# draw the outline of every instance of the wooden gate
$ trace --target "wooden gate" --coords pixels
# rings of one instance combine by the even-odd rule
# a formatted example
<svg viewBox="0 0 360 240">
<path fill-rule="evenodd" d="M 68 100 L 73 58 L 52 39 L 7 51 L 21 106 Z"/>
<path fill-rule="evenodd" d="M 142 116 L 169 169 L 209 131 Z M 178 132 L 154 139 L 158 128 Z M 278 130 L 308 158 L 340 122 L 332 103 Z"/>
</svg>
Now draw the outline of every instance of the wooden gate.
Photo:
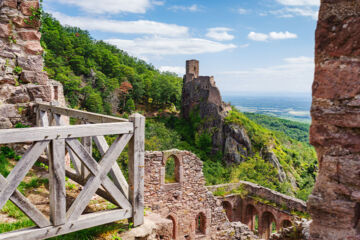
<svg viewBox="0 0 360 240">
<path fill-rule="evenodd" d="M 143 221 L 144 203 L 143 197 L 144 185 L 144 128 L 145 118 L 139 114 L 132 115 L 129 120 L 50 105 L 38 102 L 36 109 L 38 127 L 30 128 L 0 130 L 0 144 L 32 142 L 32 144 L 23 156 L 17 163 L 6 179 L 0 173 L 0 210 L 9 199 L 35 223 L 36 227 L 0 234 L 0 240 L 4 239 L 31 240 L 43 239 L 121 220 L 131 218 L 135 226 L 141 225 Z M 25 197 L 16 189 L 38 159 L 45 151 L 49 170 L 50 220 L 46 217 Z M 82 214 L 95 193 L 119 207 L 116 209 L 86 214 Z M 66 210 L 65 176 L 83 186 L 81 191 L 70 207 Z M 127 182 L 116 160 L 127 145 L 129 145 L 128 153 L 129 159 L 128 170 L 129 174 Z M 64 125 L 64 116 L 80 120 L 85 124 L 77 125 Z M 103 157 L 100 161 L 96 161 L 92 155 L 92 140 Z M 110 147 L 105 139 L 104 135 L 117 135 L 116 139 Z M 72 167 L 65 165 L 65 157 L 71 158 Z"/>
</svg>

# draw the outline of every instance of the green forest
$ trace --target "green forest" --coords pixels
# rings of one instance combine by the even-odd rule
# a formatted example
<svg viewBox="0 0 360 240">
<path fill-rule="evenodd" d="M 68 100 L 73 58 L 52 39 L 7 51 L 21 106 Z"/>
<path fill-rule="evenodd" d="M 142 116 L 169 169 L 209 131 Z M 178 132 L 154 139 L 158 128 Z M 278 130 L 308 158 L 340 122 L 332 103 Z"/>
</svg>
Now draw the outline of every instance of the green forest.
<svg viewBox="0 0 360 240">
<path fill-rule="evenodd" d="M 48 73 L 50 78 L 59 81 L 63 84 L 66 97 L 68 104 L 73 108 L 79 108 L 94 112 L 110 114 L 114 114 L 133 111 L 136 105 L 142 105 L 143 109 L 149 111 L 153 109 L 161 109 L 167 107 L 175 108 L 180 105 L 181 97 L 182 79 L 171 73 L 161 73 L 151 65 L 139 59 L 130 56 L 125 52 L 102 41 L 97 41 L 91 38 L 88 32 L 74 27 L 64 27 L 56 20 L 48 14 L 44 14 L 42 21 L 42 39 L 41 43 L 45 51 L 45 69 Z"/>
<path fill-rule="evenodd" d="M 88 32 L 75 27 L 65 27 L 48 14 L 44 14 L 42 29 L 42 45 L 45 50 L 45 66 L 50 78 L 60 81 L 64 86 L 65 97 L 70 107 L 95 112 L 127 117 L 130 113 L 137 111 L 148 116 L 155 111 L 159 117 L 147 118 L 146 125 L 146 150 L 164 150 L 174 148 L 189 150 L 197 154 L 204 162 L 204 172 L 206 180 L 209 185 L 245 180 L 257 183 L 275 190 L 306 200 L 314 185 L 317 168 L 316 155 L 314 149 L 308 144 L 308 137 L 309 125 L 258 114 L 242 113 L 234 109 L 225 120 L 229 123 L 234 123 L 243 126 L 250 137 L 255 150 L 253 155 L 239 165 L 227 166 L 223 163 L 221 153 L 211 155 L 211 135 L 200 132 L 201 118 L 193 113 L 190 121 L 186 121 L 179 116 L 182 88 L 182 79 L 173 73 L 162 73 L 153 66 L 139 59 L 130 56 L 125 52 L 104 42 L 92 39 Z M 288 181 L 279 182 L 277 170 L 270 163 L 263 160 L 259 153 L 261 148 L 272 144 L 275 153 L 288 176 Z M 121 164 L 125 166 L 127 156 L 123 155 Z"/>
</svg>

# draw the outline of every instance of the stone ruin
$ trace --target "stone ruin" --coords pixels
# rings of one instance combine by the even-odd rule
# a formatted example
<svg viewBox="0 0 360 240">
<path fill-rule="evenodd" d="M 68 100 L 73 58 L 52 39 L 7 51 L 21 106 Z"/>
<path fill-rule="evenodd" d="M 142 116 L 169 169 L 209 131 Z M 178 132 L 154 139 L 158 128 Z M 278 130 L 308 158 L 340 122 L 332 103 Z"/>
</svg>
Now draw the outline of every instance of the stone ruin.
<svg viewBox="0 0 360 240">
<path fill-rule="evenodd" d="M 240 239 L 259 239 L 254 233 L 255 227 L 255 216 L 259 216 L 259 235 L 268 240 L 271 233 L 271 223 L 275 222 L 278 231 L 290 226 L 299 218 L 290 212 L 293 211 L 306 212 L 306 204 L 302 201 L 279 193 L 252 183 L 242 181 L 238 183 L 213 186 L 206 187 L 202 170 L 203 162 L 191 152 L 175 150 L 161 152 L 146 152 L 145 157 L 145 190 L 144 194 L 146 207 L 154 214 L 158 214 L 161 218 L 171 220 L 172 224 L 158 233 L 158 239 L 173 239 L 177 240 L 196 239 L 215 239 L 219 240 Z M 175 166 L 174 171 L 175 181 L 168 184 L 165 180 L 166 172 L 166 163 L 170 158 L 174 158 Z M 224 188 L 229 192 L 242 186 L 247 191 L 243 195 L 238 193 L 230 194 L 226 196 L 215 197 L 213 193 L 220 188 Z M 258 202 L 260 198 L 265 200 L 269 203 Z"/>
<path fill-rule="evenodd" d="M 223 154 L 223 161 L 229 164 L 235 163 L 237 164 L 244 161 L 253 154 L 251 141 L 244 128 L 235 124 L 227 124 L 225 121 L 226 116 L 232 109 L 230 105 L 223 102 L 220 92 L 214 80 L 214 76 L 199 76 L 199 60 L 188 60 L 186 63 L 186 73 L 183 79 L 182 102 L 182 116 L 186 119 L 191 120 L 191 114 L 198 114 L 203 120 L 200 132 L 212 134 L 212 153 L 215 154 L 219 151 Z M 272 150 L 272 146 L 268 146 L 263 148 L 260 154 L 263 158 L 271 163 L 277 169 L 280 181 L 285 181 L 287 177 L 278 159 Z"/>
<path fill-rule="evenodd" d="M 193 154 L 186 151 L 171 150 L 163 152 L 148 152 L 145 157 L 145 191 L 144 195 L 145 201 L 145 206 L 151 209 L 151 212 L 157 213 L 164 218 L 170 219 L 173 223 L 172 236 L 161 236 L 167 239 L 197 239 L 201 237 L 201 239 L 215 239 L 224 240 L 231 239 L 230 223 L 227 219 L 220 202 L 215 199 L 211 192 L 209 192 L 205 186 L 205 180 L 202 171 L 202 161 Z M 166 162 L 170 156 L 175 158 L 175 167 L 176 183 L 165 183 L 165 170 Z"/>
<path fill-rule="evenodd" d="M 360 0 L 322 0 L 316 33 L 315 66 L 315 79 L 313 85 L 312 124 L 310 132 L 311 143 L 316 148 L 319 161 L 319 172 L 314 190 L 308 201 L 308 208 L 313 220 L 310 228 L 312 240 L 341 240 L 360 239 L 360 115 Z"/>
<path fill-rule="evenodd" d="M 0 0 L 0 128 L 11 128 L 17 123 L 28 125 L 34 125 L 34 115 L 29 113 L 33 111 L 32 106 L 36 99 L 40 99 L 46 102 L 58 101 L 61 105 L 65 106 L 65 99 L 63 93 L 63 88 L 61 84 L 53 80 L 49 80 L 47 74 L 43 69 L 43 50 L 40 43 L 41 33 L 39 32 L 40 20 L 34 17 L 39 8 L 39 4 L 38 0 L 31 1 L 27 0 Z"/>
</svg>

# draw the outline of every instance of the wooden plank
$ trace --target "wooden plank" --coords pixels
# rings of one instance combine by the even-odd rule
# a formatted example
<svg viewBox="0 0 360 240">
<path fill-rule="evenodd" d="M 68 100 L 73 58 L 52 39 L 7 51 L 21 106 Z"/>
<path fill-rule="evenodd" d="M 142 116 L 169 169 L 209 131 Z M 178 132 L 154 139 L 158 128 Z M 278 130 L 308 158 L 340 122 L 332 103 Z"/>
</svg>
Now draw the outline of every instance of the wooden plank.
<svg viewBox="0 0 360 240">
<path fill-rule="evenodd" d="M 28 172 L 32 167 L 36 161 L 43 152 L 47 145 L 48 145 L 49 141 L 41 141 L 33 144 L 26 152 L 16 165 L 8 176 L 5 183 L 0 188 L 0 210 L 2 208 L 21 182 Z"/>
<path fill-rule="evenodd" d="M 133 132 L 133 124 L 129 122 L 124 122 L 122 123 L 110 123 L 98 124 L 84 125 L 64 126 L 42 127 L 27 128 L 17 129 L 8 129 L 0 130 L 0 144 L 15 143 L 20 142 L 39 141 L 57 139 L 61 139 L 82 137 L 91 136 L 119 134 L 128 134 Z"/>
<path fill-rule="evenodd" d="M 38 240 L 45 239 L 77 231 L 109 223 L 129 218 L 131 216 L 131 212 L 127 210 L 119 209 L 110 210 L 94 213 L 84 215 L 80 217 L 78 221 L 66 223 L 65 225 L 60 226 L 56 227 L 36 228 L 32 228 L 24 229 L 12 232 L 0 234 L 0 240 Z"/>
<path fill-rule="evenodd" d="M 86 184 L 68 211 L 67 214 L 68 221 L 76 221 L 82 213 L 97 190 L 105 179 L 112 166 L 127 144 L 130 139 L 132 135 L 130 134 L 125 134 L 118 137 L 106 153 L 100 162 L 100 169 L 98 174 L 93 176 L 89 176 L 88 180 Z"/>
<path fill-rule="evenodd" d="M 65 140 L 61 139 L 62 140 L 52 140 L 51 145 L 51 158 L 49 162 L 49 173 L 50 211 L 50 218 L 54 226 L 58 226 L 64 224 L 66 220 L 66 200 L 65 177 Z"/>
<path fill-rule="evenodd" d="M 81 177 L 74 172 L 73 173 L 72 169 L 66 169 L 66 171 L 65 172 L 67 177 L 79 184 L 83 186 L 87 185 L 86 184 L 86 179 L 81 178 Z M 116 200 L 107 192 L 101 188 L 99 188 L 96 192 L 96 194 L 108 201 L 116 205 L 118 204 Z"/>
<path fill-rule="evenodd" d="M 71 160 L 75 169 L 76 172 L 80 177 L 81 173 L 81 163 L 79 159 L 75 153 L 71 150 L 71 148 L 66 145 L 66 149 L 69 154 Z"/>
<path fill-rule="evenodd" d="M 125 122 L 129 122 L 127 119 L 109 116 L 100 114 L 94 113 L 78 110 L 61 107 L 56 106 L 52 106 L 48 104 L 43 103 L 39 103 L 38 106 L 39 109 L 45 111 L 49 111 L 54 114 L 64 115 L 92 123 L 104 123 Z"/>
<path fill-rule="evenodd" d="M 80 161 L 84 163 L 86 167 L 90 170 L 90 172 L 94 175 L 98 174 L 100 170 L 100 166 L 99 165 L 96 161 L 89 153 L 81 143 L 76 139 L 68 139 L 67 138 L 66 143 L 71 149 L 78 157 Z"/>
<path fill-rule="evenodd" d="M 83 137 L 81 140 L 84 147 L 91 157 L 92 155 L 92 137 Z M 86 168 L 83 163 L 81 166 L 81 175 L 85 180 L 89 174 L 89 172 L 87 168 Z M 85 121 L 84 124 L 87 124 Z"/>
<path fill-rule="evenodd" d="M 66 177 L 70 178 L 70 179 L 83 186 L 86 184 L 86 179 L 82 179 L 74 170 L 68 167 L 65 167 L 65 173 Z M 117 205 L 117 203 L 111 195 L 103 189 L 101 188 L 99 188 L 96 192 L 96 194 L 100 196 L 106 200 L 114 204 L 115 205 Z M 48 165 L 48 160 L 45 158 L 41 158 L 40 156 L 39 161 L 42 163 Z"/>
<path fill-rule="evenodd" d="M 33 205 L 30 201 L 17 190 L 16 189 L 10 198 L 10 199 L 13 203 L 31 219 L 37 226 L 42 227 L 46 227 L 51 225 L 50 221 Z M 1 185 L 6 184 L 6 180 L 0 173 L 0 183 Z"/>
<path fill-rule="evenodd" d="M 135 227 L 136 226 L 142 225 L 144 221 L 144 159 L 145 149 L 144 145 L 145 137 L 145 117 L 139 114 L 134 114 L 130 116 L 129 120 L 133 122 L 134 126 L 134 134 L 129 144 L 129 152 L 128 150 L 129 158 L 129 194 L 129 198 L 133 208 L 133 215 L 132 219 Z"/>
<path fill-rule="evenodd" d="M 124 195 L 128 198 L 129 191 L 129 187 L 127 181 L 124 176 L 118 164 L 119 163 L 115 163 L 109 173 L 113 180 L 116 186 L 121 190 Z M 109 148 L 109 147 L 104 136 L 94 136 L 93 139 L 101 155 L 103 156 Z"/>
<path fill-rule="evenodd" d="M 117 203 L 116 205 L 117 205 L 123 209 L 127 209 L 131 211 L 132 207 L 129 201 L 123 194 L 114 184 L 109 178 L 105 178 L 105 179 L 102 184 L 105 189 L 106 189 L 108 193 L 110 193 Z"/>
</svg>

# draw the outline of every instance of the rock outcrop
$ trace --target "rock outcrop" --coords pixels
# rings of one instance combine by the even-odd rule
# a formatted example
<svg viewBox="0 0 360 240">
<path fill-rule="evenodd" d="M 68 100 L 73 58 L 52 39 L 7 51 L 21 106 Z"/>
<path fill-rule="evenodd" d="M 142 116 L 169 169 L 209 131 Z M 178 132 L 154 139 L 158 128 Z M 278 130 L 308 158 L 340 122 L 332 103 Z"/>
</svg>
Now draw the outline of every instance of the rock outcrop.
<svg viewBox="0 0 360 240">
<path fill-rule="evenodd" d="M 49 80 L 46 72 L 43 71 L 43 50 L 40 44 L 40 39 L 41 35 L 39 31 L 40 22 L 38 18 L 39 4 L 37 0 L 32 1 L 24 0 L 2 0 L 0 3 L 0 99 L 0 128 L 11 128 L 14 124 L 19 123 L 30 125 L 34 124 L 33 114 L 31 114 L 33 103 L 36 99 L 40 99 L 46 102 L 57 101 L 62 105 L 65 105 L 65 100 L 62 85 L 54 81 Z"/>
<path fill-rule="evenodd" d="M 205 132 L 212 135 L 212 150 L 214 154 L 219 151 L 224 155 L 223 159 L 226 163 L 230 164 L 234 163 L 238 164 L 246 160 L 248 156 L 252 155 L 252 150 L 251 141 L 244 128 L 238 125 L 225 123 L 225 119 L 229 111 L 232 110 L 230 105 L 223 102 L 219 89 L 217 87 L 213 76 L 199 76 L 199 62 L 196 60 L 190 60 L 186 62 L 186 73 L 183 80 L 182 103 L 182 116 L 186 119 L 191 120 L 192 114 L 199 114 L 202 120 L 200 130 L 203 134 Z M 271 162 L 278 171 L 280 181 L 286 181 L 286 175 L 271 147 L 263 149 L 262 154 L 265 160 Z"/>
<path fill-rule="evenodd" d="M 322 0 L 316 34 L 315 79 L 313 85 L 313 102 L 311 111 L 313 120 L 310 132 L 310 140 L 317 150 L 319 162 L 319 172 L 314 190 L 308 201 L 308 208 L 313 220 L 310 229 L 311 239 L 333 240 L 348 239 L 360 239 L 360 180 L 359 176 L 360 170 L 360 137 L 359 133 L 360 125 L 360 15 L 360 0 Z"/>
<path fill-rule="evenodd" d="M 199 76 L 199 62 L 196 60 L 190 60 L 186 62 L 186 74 L 184 78 L 182 96 L 182 116 L 186 119 L 190 119 L 192 114 L 199 114 L 202 120 L 201 131 L 211 134 L 213 147 L 212 148 L 213 153 L 220 151 L 224 154 L 224 160 L 228 163 L 241 163 L 251 152 L 251 142 L 244 129 L 236 125 L 229 125 L 225 124 L 225 118 L 231 109 L 231 106 L 223 102 L 219 89 L 217 87 L 213 76 Z"/>
</svg>

